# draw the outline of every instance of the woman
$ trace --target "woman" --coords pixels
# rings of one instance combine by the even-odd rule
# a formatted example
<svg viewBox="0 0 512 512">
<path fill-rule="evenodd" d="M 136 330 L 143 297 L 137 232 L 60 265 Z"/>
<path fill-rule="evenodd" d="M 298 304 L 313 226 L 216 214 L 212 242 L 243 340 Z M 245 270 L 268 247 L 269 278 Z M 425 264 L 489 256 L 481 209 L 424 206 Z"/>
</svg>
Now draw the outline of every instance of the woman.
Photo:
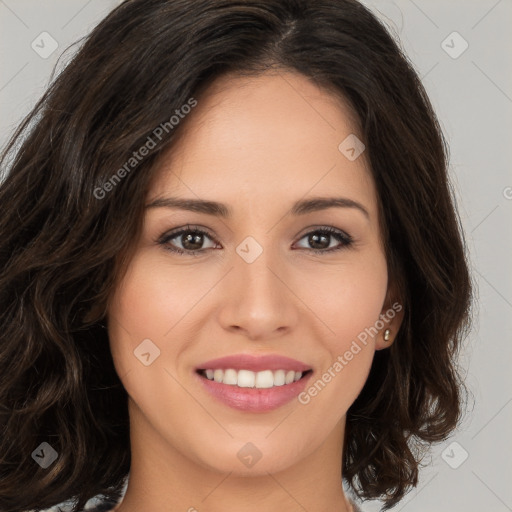
<svg viewBox="0 0 512 512">
<path fill-rule="evenodd" d="M 139 510 L 258 510 L 358 511 L 354 499 L 382 499 L 384 511 L 394 506 L 417 481 L 422 448 L 447 438 L 461 419 L 463 385 L 456 371 L 456 356 L 470 323 L 471 288 L 463 236 L 447 176 L 447 150 L 435 113 L 411 64 L 373 14 L 356 0 L 202 0 L 198 1 L 128 0 L 112 12 L 95 30 L 14 135 L 1 161 L 7 175 L 0 186 L 1 418 L 0 508 L 7 512 L 42 509 L 71 499 L 77 512 L 95 495 L 107 498 L 97 510 L 132 512 Z"/>
</svg>

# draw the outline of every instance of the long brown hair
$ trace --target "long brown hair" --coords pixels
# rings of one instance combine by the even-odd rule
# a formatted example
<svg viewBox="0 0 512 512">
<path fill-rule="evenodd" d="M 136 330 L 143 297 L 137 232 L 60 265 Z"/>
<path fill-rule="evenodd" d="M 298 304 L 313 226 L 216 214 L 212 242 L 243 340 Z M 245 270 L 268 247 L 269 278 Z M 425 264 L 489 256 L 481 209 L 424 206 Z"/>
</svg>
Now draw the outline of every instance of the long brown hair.
<svg viewBox="0 0 512 512">
<path fill-rule="evenodd" d="M 461 419 L 464 386 L 457 372 L 457 353 L 470 325 L 471 287 L 464 238 L 448 176 L 448 150 L 436 116 L 414 68 L 382 24 L 366 7 L 354 0 L 126 0 L 100 23 L 20 126 L 1 156 L 0 198 L 0 510 L 7 512 L 46 508 L 72 499 L 78 512 L 91 497 L 102 494 L 117 500 L 130 467 L 129 424 L 126 393 L 115 371 L 103 322 L 107 302 L 141 226 L 145 196 L 160 156 L 173 147 L 183 123 L 172 126 L 171 117 L 223 73 L 261 73 L 273 67 L 298 72 L 348 101 L 358 116 L 379 198 L 390 280 L 397 287 L 405 313 L 402 326 L 391 348 L 377 352 L 365 387 L 348 412 L 342 475 L 362 499 L 383 498 L 385 510 L 396 504 L 417 481 L 420 462 L 415 446 L 446 439 Z M 30 454 L 45 441 L 59 454 L 47 470 L 37 466 Z M 166 126 L 147 156 L 125 166 L 159 126 Z"/>
</svg>

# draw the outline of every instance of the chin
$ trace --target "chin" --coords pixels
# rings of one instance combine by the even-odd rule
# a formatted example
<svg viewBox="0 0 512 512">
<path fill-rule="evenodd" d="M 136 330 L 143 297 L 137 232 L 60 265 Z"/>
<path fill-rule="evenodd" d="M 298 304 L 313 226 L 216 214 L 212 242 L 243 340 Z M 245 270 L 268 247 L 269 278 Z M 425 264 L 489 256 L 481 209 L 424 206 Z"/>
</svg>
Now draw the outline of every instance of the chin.
<svg viewBox="0 0 512 512">
<path fill-rule="evenodd" d="M 295 445 L 294 449 L 283 452 L 283 445 L 279 446 L 265 438 L 269 433 L 262 433 L 260 438 L 253 438 L 253 441 L 232 439 L 223 446 L 217 445 L 217 449 L 207 448 L 207 458 L 204 453 L 197 453 L 196 457 L 202 466 L 220 473 L 231 473 L 235 475 L 244 477 L 255 476 L 266 476 L 270 473 L 281 472 L 299 461 L 299 456 Z"/>
</svg>

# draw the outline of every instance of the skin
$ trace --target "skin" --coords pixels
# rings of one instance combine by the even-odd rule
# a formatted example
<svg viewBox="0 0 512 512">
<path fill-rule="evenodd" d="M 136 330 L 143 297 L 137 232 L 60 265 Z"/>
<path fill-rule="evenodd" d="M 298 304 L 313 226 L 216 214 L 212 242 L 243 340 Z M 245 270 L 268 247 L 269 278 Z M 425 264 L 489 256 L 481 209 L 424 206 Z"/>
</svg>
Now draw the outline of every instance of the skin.
<svg viewBox="0 0 512 512">
<path fill-rule="evenodd" d="M 142 510 L 232 512 L 349 510 L 340 479 L 346 413 L 366 382 L 375 351 L 390 346 L 403 318 L 399 313 L 378 332 L 306 406 L 295 399 L 278 409 L 263 413 L 242 412 L 228 407 L 203 390 L 194 369 L 206 360 L 232 354 L 281 354 L 307 363 L 314 369 L 313 383 L 348 349 L 359 334 L 378 320 L 396 300 L 389 282 L 378 219 L 376 190 L 364 155 L 350 162 L 337 148 L 349 134 L 359 133 L 352 113 L 343 102 L 297 73 L 281 72 L 252 77 L 224 76 L 213 84 L 183 123 L 183 137 L 161 164 L 148 192 L 147 204 L 162 197 L 199 198 L 222 202 L 234 211 L 230 219 L 173 208 L 148 208 L 133 256 L 109 303 L 110 345 L 116 369 L 129 396 L 132 464 L 127 494 L 116 511 L 133 512 Z M 206 229 L 212 236 L 203 238 L 199 256 L 174 254 L 156 242 L 165 233 L 188 224 Z M 331 208 L 298 216 L 287 214 L 295 200 L 336 195 L 360 202 L 368 212 L 369 218 L 356 208 Z M 314 254 L 308 234 L 327 225 L 353 236 L 354 244 L 332 253 Z M 142 340 L 150 338 L 161 354 L 147 367 L 133 353 Z M 235 250 L 250 235 L 264 250 L 254 262 L 248 264 Z M 248 441 L 257 447 L 262 457 L 253 467 L 246 467 L 236 455 Z M 188 247 L 182 235 L 167 243 L 179 248 Z M 341 245 L 334 237 L 328 237 L 323 248 Z M 383 341 L 383 329 L 391 328 L 391 340 Z"/>
</svg>

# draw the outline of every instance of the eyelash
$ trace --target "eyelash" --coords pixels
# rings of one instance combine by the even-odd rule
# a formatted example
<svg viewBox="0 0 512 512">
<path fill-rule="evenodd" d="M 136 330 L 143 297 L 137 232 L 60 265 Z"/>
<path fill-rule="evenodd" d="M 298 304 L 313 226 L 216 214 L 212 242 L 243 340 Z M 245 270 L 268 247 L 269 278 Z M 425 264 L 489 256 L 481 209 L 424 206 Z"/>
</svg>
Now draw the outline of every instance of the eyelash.
<svg viewBox="0 0 512 512">
<path fill-rule="evenodd" d="M 209 249 L 185 250 L 169 245 L 169 241 L 186 233 L 192 233 L 205 235 L 209 238 L 216 244 L 220 243 L 215 239 L 206 231 L 200 228 L 187 226 L 171 233 L 167 233 L 161 236 L 157 243 L 163 246 L 168 251 L 182 255 L 194 256 Z M 311 231 L 303 235 L 299 240 L 300 240 L 312 234 L 316 234 L 320 233 L 325 235 L 329 235 L 333 237 L 341 243 L 339 246 L 328 249 L 306 249 L 304 250 L 318 254 L 330 253 L 348 248 L 353 244 L 353 240 L 351 236 L 343 232 L 331 227 L 323 227 Z"/>
</svg>

